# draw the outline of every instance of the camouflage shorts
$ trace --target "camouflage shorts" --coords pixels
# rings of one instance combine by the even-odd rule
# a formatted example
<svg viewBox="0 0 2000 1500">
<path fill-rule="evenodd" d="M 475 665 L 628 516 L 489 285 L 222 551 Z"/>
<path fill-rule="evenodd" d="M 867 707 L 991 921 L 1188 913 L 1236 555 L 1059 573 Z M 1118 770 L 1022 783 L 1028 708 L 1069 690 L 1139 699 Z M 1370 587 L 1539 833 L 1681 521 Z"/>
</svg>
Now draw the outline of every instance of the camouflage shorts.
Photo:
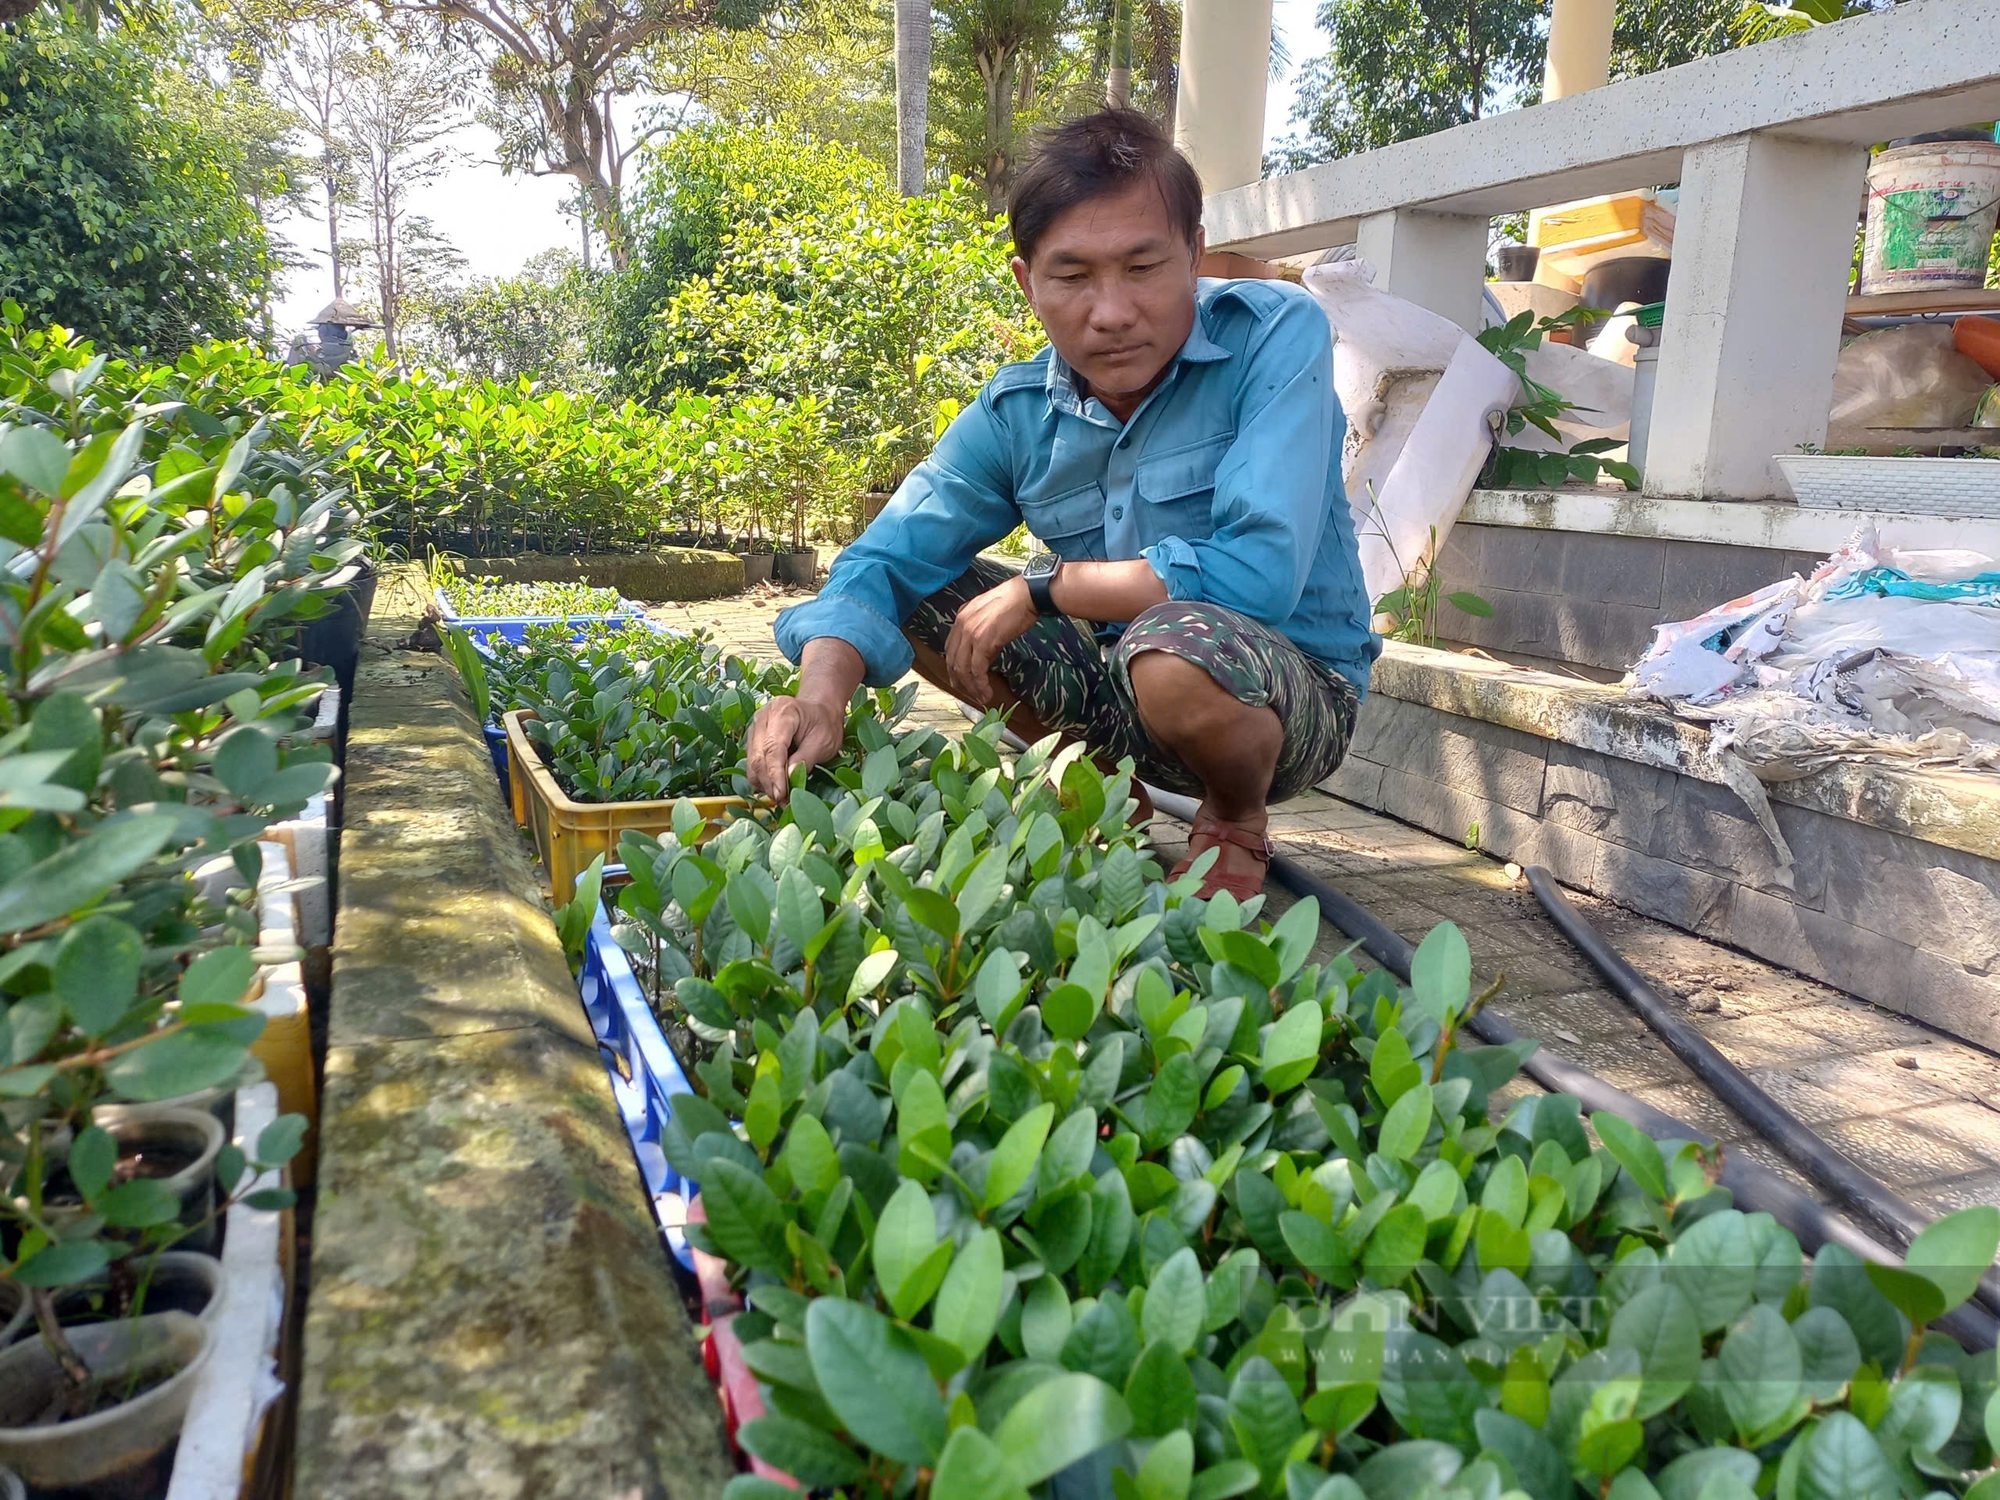
<svg viewBox="0 0 2000 1500">
<path fill-rule="evenodd" d="M 1286 732 L 1268 800 L 1282 802 L 1331 775 L 1346 755 L 1358 708 L 1358 694 L 1347 678 L 1299 649 L 1281 633 L 1224 606 L 1171 600 L 1143 611 L 1114 642 L 1102 643 L 1077 621 L 1061 616 L 1045 618 L 1001 650 L 992 667 L 1043 725 L 1080 738 L 1108 765 L 1130 755 L 1142 779 L 1165 790 L 1200 797 L 1204 787 L 1186 766 L 1152 740 L 1138 714 L 1128 668 L 1133 657 L 1147 651 L 1163 651 L 1198 664 L 1240 702 L 1274 709 Z M 907 638 L 942 655 L 958 608 L 1014 575 L 999 565 L 979 558 L 965 574 L 921 603 L 903 628 Z"/>
</svg>

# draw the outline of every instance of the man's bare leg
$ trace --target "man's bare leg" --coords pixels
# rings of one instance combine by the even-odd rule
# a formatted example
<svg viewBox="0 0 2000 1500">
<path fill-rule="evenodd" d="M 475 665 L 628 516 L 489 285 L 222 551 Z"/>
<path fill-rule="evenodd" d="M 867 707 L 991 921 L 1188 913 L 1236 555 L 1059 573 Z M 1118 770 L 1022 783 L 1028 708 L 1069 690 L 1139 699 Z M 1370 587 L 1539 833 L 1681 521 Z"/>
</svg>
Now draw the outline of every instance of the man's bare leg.
<svg viewBox="0 0 2000 1500">
<path fill-rule="evenodd" d="M 1268 825 L 1267 798 L 1284 741 L 1284 727 L 1274 709 L 1247 705 L 1229 693 L 1200 665 L 1163 650 L 1142 651 L 1130 660 L 1129 673 L 1141 720 L 1153 740 L 1183 763 L 1204 785 L 1202 811 L 1252 833 L 1262 834 Z M 1215 871 L 1261 879 L 1264 867 L 1249 850 L 1228 843 L 1220 844 Z"/>
</svg>

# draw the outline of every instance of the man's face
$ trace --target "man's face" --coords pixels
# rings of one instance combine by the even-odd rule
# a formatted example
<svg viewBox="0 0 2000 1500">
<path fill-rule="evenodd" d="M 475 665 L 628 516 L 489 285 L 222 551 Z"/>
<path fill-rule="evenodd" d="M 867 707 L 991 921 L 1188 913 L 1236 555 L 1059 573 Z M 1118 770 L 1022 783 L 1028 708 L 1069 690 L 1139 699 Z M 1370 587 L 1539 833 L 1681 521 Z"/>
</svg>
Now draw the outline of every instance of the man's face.
<svg viewBox="0 0 2000 1500">
<path fill-rule="evenodd" d="M 1172 223 L 1158 190 L 1149 182 L 1140 182 L 1120 193 L 1086 201 L 1059 214 L 1035 249 L 1032 265 L 1016 256 L 1012 270 L 1057 353 L 1084 379 L 1099 399 L 1128 397 L 1147 391 L 1182 347 L 1195 322 L 1196 274 L 1203 236 L 1191 247 Z"/>
</svg>

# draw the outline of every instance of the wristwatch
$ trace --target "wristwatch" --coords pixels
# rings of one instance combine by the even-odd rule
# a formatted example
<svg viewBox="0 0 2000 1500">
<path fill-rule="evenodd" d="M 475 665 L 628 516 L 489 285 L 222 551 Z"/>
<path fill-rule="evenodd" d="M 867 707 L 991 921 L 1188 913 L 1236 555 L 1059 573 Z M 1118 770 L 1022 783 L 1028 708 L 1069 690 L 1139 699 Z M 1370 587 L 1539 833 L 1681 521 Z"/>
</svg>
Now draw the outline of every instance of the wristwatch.
<svg viewBox="0 0 2000 1500">
<path fill-rule="evenodd" d="M 1052 587 L 1063 565 L 1063 557 L 1051 552 L 1036 554 L 1027 564 L 1022 575 L 1038 614 L 1046 617 L 1061 613 L 1052 596 Z"/>
</svg>

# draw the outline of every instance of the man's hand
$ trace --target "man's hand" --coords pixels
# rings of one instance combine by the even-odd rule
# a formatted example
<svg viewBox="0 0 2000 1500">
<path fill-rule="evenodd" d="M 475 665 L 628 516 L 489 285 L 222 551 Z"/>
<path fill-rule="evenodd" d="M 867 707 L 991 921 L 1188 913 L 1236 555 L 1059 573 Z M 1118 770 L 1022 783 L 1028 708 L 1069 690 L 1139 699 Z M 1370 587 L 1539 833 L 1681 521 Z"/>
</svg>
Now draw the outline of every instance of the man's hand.
<svg viewBox="0 0 2000 1500">
<path fill-rule="evenodd" d="M 842 748 L 846 713 L 837 705 L 819 700 L 782 696 L 770 699 L 754 716 L 747 737 L 747 771 L 754 790 L 781 806 L 789 800 L 791 771 L 796 767 L 816 765 L 832 758 Z"/>
<path fill-rule="evenodd" d="M 976 597 L 958 611 L 946 645 L 946 671 L 956 693 L 980 707 L 992 707 L 989 673 L 994 659 L 1003 647 L 1025 633 L 1037 622 L 1038 615 L 1024 579 L 1016 577 Z"/>
</svg>

